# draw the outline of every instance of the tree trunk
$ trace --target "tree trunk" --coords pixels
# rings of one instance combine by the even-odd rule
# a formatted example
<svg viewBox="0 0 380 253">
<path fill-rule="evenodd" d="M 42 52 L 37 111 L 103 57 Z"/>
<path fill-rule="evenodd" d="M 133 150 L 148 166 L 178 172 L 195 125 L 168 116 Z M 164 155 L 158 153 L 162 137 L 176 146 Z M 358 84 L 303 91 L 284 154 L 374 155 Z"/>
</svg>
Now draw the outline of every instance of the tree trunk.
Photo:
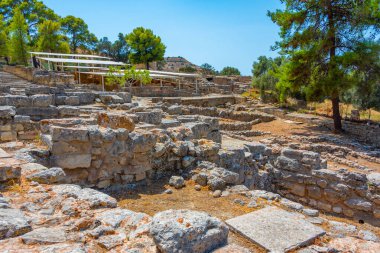
<svg viewBox="0 0 380 253">
<path fill-rule="evenodd" d="M 336 43 L 336 33 L 334 16 L 332 4 L 332 0 L 328 0 L 327 12 L 328 16 L 328 22 L 329 28 L 328 33 L 330 44 L 330 48 L 329 52 L 330 56 L 329 71 L 333 71 L 335 69 Z M 335 131 L 340 132 L 342 131 L 342 127 L 340 111 L 339 104 L 339 93 L 337 89 L 335 89 L 332 93 L 331 99 L 332 101 L 333 117 L 334 123 L 334 127 Z"/>
<path fill-rule="evenodd" d="M 150 69 L 149 62 L 146 62 L 146 69 L 149 70 Z"/>
<path fill-rule="evenodd" d="M 339 97 L 337 92 L 336 92 L 331 99 L 332 101 L 333 116 L 334 126 L 335 131 L 341 132 L 342 131 L 342 127 L 341 118 L 339 107 Z"/>
</svg>

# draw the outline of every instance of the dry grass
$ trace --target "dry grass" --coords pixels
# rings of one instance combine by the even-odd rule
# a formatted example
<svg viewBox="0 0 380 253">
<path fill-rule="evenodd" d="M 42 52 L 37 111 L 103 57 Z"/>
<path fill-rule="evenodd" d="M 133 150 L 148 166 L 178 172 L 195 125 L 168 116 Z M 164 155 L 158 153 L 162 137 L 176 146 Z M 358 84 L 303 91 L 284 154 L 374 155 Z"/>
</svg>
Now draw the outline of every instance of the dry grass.
<svg viewBox="0 0 380 253">
<path fill-rule="evenodd" d="M 318 103 L 309 103 L 309 107 L 315 108 L 314 112 L 317 114 L 327 115 L 332 116 L 331 100 L 325 100 L 324 102 Z M 368 110 L 364 111 L 360 111 L 360 117 L 362 120 L 369 119 L 369 114 L 371 114 L 371 120 L 378 122 L 380 122 L 380 112 L 375 110 L 371 110 L 371 112 Z M 358 109 L 353 106 L 353 105 L 349 104 L 345 104 L 341 103 L 340 106 L 340 110 L 343 118 L 347 117 L 348 118 L 352 117 L 351 116 L 351 110 L 353 110 Z"/>
</svg>

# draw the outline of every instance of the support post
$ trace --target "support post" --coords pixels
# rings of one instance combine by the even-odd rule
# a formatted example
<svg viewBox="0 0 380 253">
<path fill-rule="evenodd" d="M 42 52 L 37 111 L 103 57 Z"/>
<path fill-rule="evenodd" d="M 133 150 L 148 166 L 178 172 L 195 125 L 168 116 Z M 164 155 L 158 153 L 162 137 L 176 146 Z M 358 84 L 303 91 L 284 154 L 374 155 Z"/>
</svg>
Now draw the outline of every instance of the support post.
<svg viewBox="0 0 380 253">
<path fill-rule="evenodd" d="M 161 89 L 163 87 L 163 83 L 161 78 L 160 80 L 160 85 Z"/>
<path fill-rule="evenodd" d="M 196 80 L 196 94 L 200 93 L 199 92 L 198 85 L 198 79 L 196 78 L 195 82 Z"/>
<path fill-rule="evenodd" d="M 101 78 L 102 76 L 102 89 L 104 93 L 105 90 L 104 81 L 104 77 L 102 74 Z"/>
</svg>

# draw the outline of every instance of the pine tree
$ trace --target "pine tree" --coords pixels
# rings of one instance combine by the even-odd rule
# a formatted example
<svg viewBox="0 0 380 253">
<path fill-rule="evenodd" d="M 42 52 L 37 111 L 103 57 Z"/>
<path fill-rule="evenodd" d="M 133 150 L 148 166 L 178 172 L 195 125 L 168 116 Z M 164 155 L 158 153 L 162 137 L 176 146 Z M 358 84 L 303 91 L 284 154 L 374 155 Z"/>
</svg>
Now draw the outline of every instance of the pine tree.
<svg viewBox="0 0 380 253">
<path fill-rule="evenodd" d="M 283 67 L 284 74 L 279 83 L 285 87 L 289 87 L 293 89 L 304 89 L 309 99 L 330 98 L 332 102 L 332 107 L 335 130 L 342 131 L 342 126 L 339 105 L 339 98 L 343 91 L 349 89 L 353 82 L 351 74 L 355 64 L 347 64 L 347 54 L 354 52 L 363 41 L 374 38 L 379 30 L 380 21 L 379 0 L 293 0 L 282 0 L 285 5 L 285 10 L 279 10 L 269 13 L 270 18 L 281 27 L 280 35 L 283 41 L 278 42 L 275 47 L 281 49 L 289 58 L 289 62 Z"/>
<path fill-rule="evenodd" d="M 29 37 L 27 33 L 27 25 L 23 16 L 19 9 L 15 9 L 15 13 L 12 20 L 10 28 L 10 51 L 12 59 L 12 62 L 19 63 L 19 64 L 28 65 L 28 47 Z"/>
<path fill-rule="evenodd" d="M 3 21 L 3 17 L 4 16 L 0 15 L 0 56 L 7 57 L 5 56 L 9 56 L 9 52 L 8 48 L 9 46 L 8 35 L 7 37 L 5 22 Z"/>
<path fill-rule="evenodd" d="M 45 21 L 39 25 L 38 30 L 39 32 L 37 46 L 39 51 L 50 52 L 69 53 L 70 49 L 68 43 L 64 41 L 64 37 L 60 34 L 60 27 L 61 29 L 60 23 L 49 20 Z"/>
</svg>

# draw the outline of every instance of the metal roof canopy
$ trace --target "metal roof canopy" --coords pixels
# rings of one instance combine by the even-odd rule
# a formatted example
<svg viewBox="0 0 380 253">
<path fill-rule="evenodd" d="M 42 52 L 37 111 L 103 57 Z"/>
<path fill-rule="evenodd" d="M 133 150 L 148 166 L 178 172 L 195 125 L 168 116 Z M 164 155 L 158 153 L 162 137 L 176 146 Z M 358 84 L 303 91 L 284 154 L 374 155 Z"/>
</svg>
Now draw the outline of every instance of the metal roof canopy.
<svg viewBox="0 0 380 253">
<path fill-rule="evenodd" d="M 72 57 L 92 58 L 107 59 L 113 59 L 109 57 L 100 56 L 96 55 L 76 54 L 66 54 L 56 53 L 38 52 L 28 52 L 31 54 L 37 55 L 54 56 Z"/>
<path fill-rule="evenodd" d="M 85 64 L 104 65 L 113 65 L 123 66 L 127 64 L 125 64 L 121 62 L 108 61 L 96 60 L 75 59 L 56 58 L 50 58 L 40 57 L 36 57 L 39 59 L 44 60 L 49 62 L 60 63 L 70 63 Z"/>
<path fill-rule="evenodd" d="M 200 77 L 200 75 L 198 74 L 182 73 L 174 72 L 158 71 L 152 70 L 148 70 L 152 73 L 167 75 L 173 76 L 184 77 Z"/>
<path fill-rule="evenodd" d="M 154 74 L 150 73 L 150 77 L 155 78 L 163 78 L 174 79 L 178 79 L 174 76 L 164 75 L 157 74 Z M 87 74 L 92 75 L 90 74 L 102 76 L 108 76 L 106 75 L 110 73 L 104 72 L 80 72 L 80 74 Z M 120 74 L 118 73 L 113 73 L 114 75 L 118 76 L 122 76 L 125 74 L 121 73 Z"/>
</svg>

